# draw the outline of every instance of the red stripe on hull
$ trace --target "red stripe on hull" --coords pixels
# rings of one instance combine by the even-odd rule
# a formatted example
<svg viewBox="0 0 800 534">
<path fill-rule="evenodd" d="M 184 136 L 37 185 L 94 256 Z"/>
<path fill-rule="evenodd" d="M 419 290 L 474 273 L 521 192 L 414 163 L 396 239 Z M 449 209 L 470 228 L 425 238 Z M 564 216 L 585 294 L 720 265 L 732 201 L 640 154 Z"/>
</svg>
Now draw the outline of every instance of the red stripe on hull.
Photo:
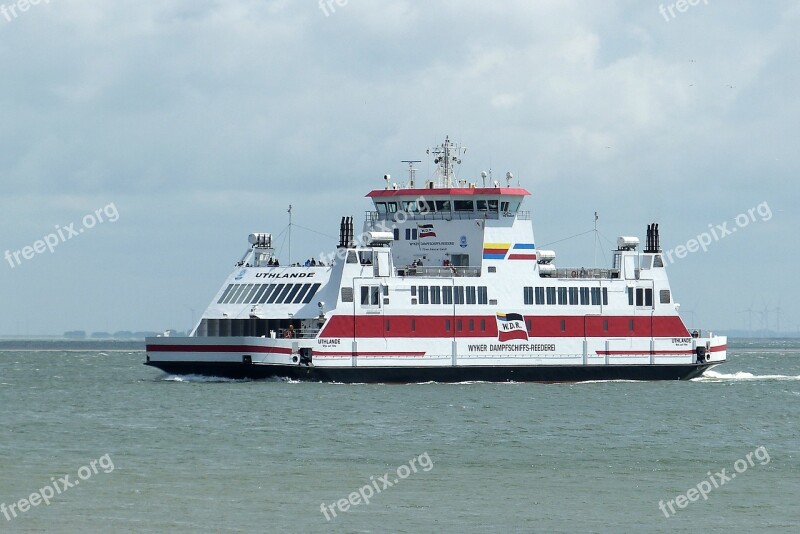
<svg viewBox="0 0 800 534">
<path fill-rule="evenodd" d="M 599 355 L 630 355 L 651 354 L 650 350 L 631 350 L 609 351 L 602 351 L 595 351 Z M 690 349 L 688 350 L 665 350 L 653 351 L 652 354 L 657 355 L 685 355 L 695 353 Z"/>
<path fill-rule="evenodd" d="M 354 354 L 351 352 L 314 352 L 314 357 L 339 356 L 362 356 L 383 357 L 406 356 L 421 357 L 425 355 L 425 352 L 358 352 Z"/>
<path fill-rule="evenodd" d="M 512 260 L 536 260 L 537 256 L 534 254 L 510 254 L 507 259 Z"/>
<path fill-rule="evenodd" d="M 401 316 L 356 316 L 355 322 L 353 316 L 337 315 L 331 317 L 319 337 L 332 338 L 453 338 L 497 337 L 498 333 L 494 315 L 460 315 L 455 317 L 439 315 Z M 689 333 L 679 316 L 568 316 L 530 316 L 525 316 L 526 321 L 531 321 L 530 338 L 553 337 L 593 338 L 616 337 L 642 338 L 657 337 L 690 338 Z M 485 321 L 485 330 L 480 327 Z M 448 320 L 451 328 L 447 329 Z M 469 328 L 471 320 L 473 329 Z"/>
<path fill-rule="evenodd" d="M 244 345 L 146 345 L 146 352 L 242 352 L 265 353 L 291 354 L 291 348 L 251 346 Z"/>
</svg>

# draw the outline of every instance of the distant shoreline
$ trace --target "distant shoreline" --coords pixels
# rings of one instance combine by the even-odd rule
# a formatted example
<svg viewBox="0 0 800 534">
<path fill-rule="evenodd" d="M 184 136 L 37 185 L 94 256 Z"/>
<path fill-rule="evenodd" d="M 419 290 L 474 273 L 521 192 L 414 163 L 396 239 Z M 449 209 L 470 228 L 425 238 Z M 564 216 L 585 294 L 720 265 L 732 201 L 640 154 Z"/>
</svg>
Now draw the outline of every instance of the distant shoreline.
<svg viewBox="0 0 800 534">
<path fill-rule="evenodd" d="M 45 351 L 103 350 L 114 351 L 145 351 L 145 339 L 121 340 L 106 339 L 90 340 L 75 340 L 56 337 L 48 338 L 41 337 L 33 338 L 25 338 L 16 337 L 0 339 L 0 351 L 24 351 L 28 350 Z"/>
</svg>

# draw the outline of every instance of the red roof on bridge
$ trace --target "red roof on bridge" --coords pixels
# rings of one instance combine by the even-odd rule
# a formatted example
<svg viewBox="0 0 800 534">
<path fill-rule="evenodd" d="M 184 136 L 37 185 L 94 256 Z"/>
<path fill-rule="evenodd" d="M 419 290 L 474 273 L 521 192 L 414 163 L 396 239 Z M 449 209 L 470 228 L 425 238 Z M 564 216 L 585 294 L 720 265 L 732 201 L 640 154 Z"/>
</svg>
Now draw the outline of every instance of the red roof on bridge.
<svg viewBox="0 0 800 534">
<path fill-rule="evenodd" d="M 393 189 L 373 190 L 366 196 L 371 198 L 384 197 L 392 197 L 411 196 L 415 197 L 424 196 L 428 197 L 441 196 L 472 196 L 476 195 L 487 196 L 529 196 L 530 194 L 526 189 L 522 188 L 499 187 L 497 188 L 435 188 Z"/>
</svg>

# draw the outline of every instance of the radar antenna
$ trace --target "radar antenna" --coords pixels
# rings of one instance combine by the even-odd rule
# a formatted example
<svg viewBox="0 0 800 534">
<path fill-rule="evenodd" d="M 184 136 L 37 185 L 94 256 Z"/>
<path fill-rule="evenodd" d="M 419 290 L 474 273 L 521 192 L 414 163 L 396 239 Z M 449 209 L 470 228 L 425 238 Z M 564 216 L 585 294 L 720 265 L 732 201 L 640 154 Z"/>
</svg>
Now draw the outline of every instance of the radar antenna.
<svg viewBox="0 0 800 534">
<path fill-rule="evenodd" d="M 466 153 L 466 148 L 454 143 L 452 143 L 447 135 L 445 141 L 442 145 L 428 149 L 425 153 L 434 155 L 434 162 L 437 166 L 436 175 L 436 186 L 439 187 L 449 188 L 453 187 L 454 179 L 454 166 L 461 164 L 460 156 Z"/>
<path fill-rule="evenodd" d="M 408 170 L 409 174 L 409 187 L 413 189 L 415 186 L 415 177 L 417 169 L 413 168 L 414 163 L 420 163 L 422 160 L 402 160 L 403 163 L 408 163 L 409 166 Z"/>
</svg>

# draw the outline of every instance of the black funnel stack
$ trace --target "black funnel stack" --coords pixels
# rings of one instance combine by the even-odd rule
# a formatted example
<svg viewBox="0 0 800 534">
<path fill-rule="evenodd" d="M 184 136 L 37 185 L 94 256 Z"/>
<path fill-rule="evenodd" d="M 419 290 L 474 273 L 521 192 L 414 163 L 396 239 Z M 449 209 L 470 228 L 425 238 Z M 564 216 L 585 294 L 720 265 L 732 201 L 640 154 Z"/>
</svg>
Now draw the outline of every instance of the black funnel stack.
<svg viewBox="0 0 800 534">
<path fill-rule="evenodd" d="M 352 216 L 348 217 L 342 217 L 340 225 L 340 234 L 338 248 L 346 248 L 354 245 L 354 220 Z"/>
<path fill-rule="evenodd" d="M 656 253 L 661 252 L 660 245 L 660 240 L 658 224 L 656 223 L 652 223 L 647 226 L 647 233 L 645 253 Z"/>
</svg>

